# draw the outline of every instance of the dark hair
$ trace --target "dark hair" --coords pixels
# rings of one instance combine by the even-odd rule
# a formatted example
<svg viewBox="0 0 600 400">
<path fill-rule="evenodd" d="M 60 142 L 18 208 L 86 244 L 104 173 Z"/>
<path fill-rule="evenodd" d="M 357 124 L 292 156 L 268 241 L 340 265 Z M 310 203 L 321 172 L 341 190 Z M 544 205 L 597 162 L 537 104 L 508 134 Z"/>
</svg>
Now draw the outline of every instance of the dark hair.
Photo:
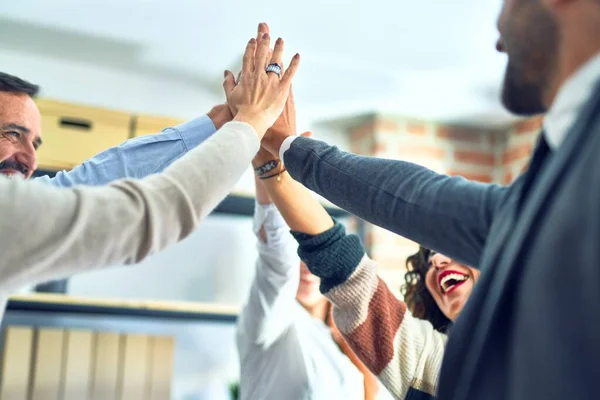
<svg viewBox="0 0 600 400">
<path fill-rule="evenodd" d="M 407 258 L 406 263 L 407 271 L 405 275 L 405 283 L 400 290 L 404 296 L 407 306 L 413 316 L 429 321 L 437 331 L 446 333 L 449 329 L 452 323 L 442 312 L 437 305 L 425 284 L 425 280 L 426 274 L 429 268 L 429 258 L 432 252 L 430 250 L 420 246 L 419 251 Z"/>
<path fill-rule="evenodd" d="M 17 77 L 6 73 L 0 72 L 0 92 L 6 92 L 22 94 L 26 94 L 33 98 L 39 93 L 39 86 L 26 81 L 21 79 Z"/>
</svg>

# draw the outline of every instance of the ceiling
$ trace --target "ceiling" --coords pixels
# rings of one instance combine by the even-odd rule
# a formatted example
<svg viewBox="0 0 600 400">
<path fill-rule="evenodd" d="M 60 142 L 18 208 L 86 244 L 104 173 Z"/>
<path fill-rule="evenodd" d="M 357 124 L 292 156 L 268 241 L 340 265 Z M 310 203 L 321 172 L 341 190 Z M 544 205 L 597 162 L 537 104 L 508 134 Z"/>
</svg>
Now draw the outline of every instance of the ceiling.
<svg viewBox="0 0 600 400">
<path fill-rule="evenodd" d="M 499 104 L 498 95 L 506 58 L 495 51 L 495 20 L 501 4 L 501 0 L 418 0 L 369 0 L 352 5 L 342 0 L 281 2 L 232 0 L 211 2 L 204 0 L 52 0 L 19 0 L 0 3 L 0 43 L 32 52 L 51 52 L 56 56 L 81 60 L 114 68 L 142 69 L 176 77 L 192 84 L 219 90 L 223 69 L 235 66 L 248 39 L 253 36 L 258 22 L 268 21 L 274 36 L 283 36 L 290 58 L 294 51 L 301 53 L 302 61 L 295 83 L 297 105 L 313 117 L 325 119 L 361 112 L 375 111 L 435 119 L 500 124 L 511 119 Z"/>
</svg>

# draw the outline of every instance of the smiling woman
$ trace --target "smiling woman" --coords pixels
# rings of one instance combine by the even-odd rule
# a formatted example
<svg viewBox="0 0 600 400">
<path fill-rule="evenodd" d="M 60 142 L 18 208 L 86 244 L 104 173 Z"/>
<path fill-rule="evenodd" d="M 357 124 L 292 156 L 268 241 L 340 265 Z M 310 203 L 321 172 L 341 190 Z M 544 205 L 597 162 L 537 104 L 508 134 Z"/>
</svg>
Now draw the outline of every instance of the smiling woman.
<svg viewBox="0 0 600 400">
<path fill-rule="evenodd" d="M 355 235 L 346 234 L 344 227 L 332 219 L 306 189 L 293 179 L 284 171 L 275 175 L 280 179 L 267 179 L 263 181 L 266 189 L 298 243 L 298 254 L 310 272 L 318 278 L 320 291 L 333 305 L 333 314 L 335 325 L 352 351 L 381 382 L 395 399 L 433 399 L 437 392 L 437 383 L 447 340 L 445 332 L 465 303 L 478 277 L 477 272 L 442 255 L 423 249 L 408 260 L 409 271 L 406 277 L 407 303 L 400 301 L 377 274 L 377 263 L 369 258 L 359 238 Z M 307 365 L 319 365 L 319 379 L 337 382 L 323 373 L 325 364 L 312 362 Z M 298 282 L 290 288 L 288 298 L 292 301 L 298 287 Z M 289 271 L 294 271 L 296 282 L 300 279 L 296 264 L 290 266 Z M 295 353 L 302 353 L 302 346 L 294 345 Z M 256 296 L 263 304 L 267 304 L 266 297 Z M 287 312 L 286 318 L 296 322 L 291 313 Z M 332 388 L 334 383 L 329 383 L 323 387 Z M 283 281 L 279 273 L 277 282 Z M 314 345 L 315 339 L 306 342 Z M 300 338 L 307 339 L 306 333 Z M 246 320 L 255 322 L 256 318 Z"/>
<path fill-rule="evenodd" d="M 479 270 L 459 264 L 444 255 L 432 251 L 421 246 L 418 252 L 408 257 L 406 261 L 407 271 L 402 291 L 407 305 L 413 316 L 429 321 L 435 329 L 441 332 L 447 332 L 451 324 L 459 314 L 471 293 L 479 276 Z"/>
</svg>

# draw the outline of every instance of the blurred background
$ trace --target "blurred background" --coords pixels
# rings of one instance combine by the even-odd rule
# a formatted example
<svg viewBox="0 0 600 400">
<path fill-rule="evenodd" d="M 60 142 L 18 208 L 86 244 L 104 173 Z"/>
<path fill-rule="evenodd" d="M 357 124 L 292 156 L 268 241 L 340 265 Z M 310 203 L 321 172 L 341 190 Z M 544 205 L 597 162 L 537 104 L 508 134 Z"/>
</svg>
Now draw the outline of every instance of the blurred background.
<svg viewBox="0 0 600 400">
<path fill-rule="evenodd" d="M 89 121 L 87 141 L 54 154 L 52 147 L 39 150 L 42 174 L 70 167 L 107 147 L 101 139 L 111 127 L 116 145 L 130 137 L 159 132 L 163 128 L 201 115 L 225 100 L 221 89 L 223 69 L 239 70 L 242 49 L 261 21 L 268 22 L 273 36 L 286 39 L 287 61 L 297 51 L 303 59 L 294 84 L 299 131 L 312 130 L 315 137 L 355 153 L 413 161 L 441 172 L 486 182 L 509 183 L 525 166 L 540 120 L 516 120 L 502 109 L 499 99 L 506 58 L 495 50 L 497 16 L 501 0 L 418 1 L 384 0 L 351 3 L 340 1 L 269 2 L 185 0 L 53 0 L 19 0 L 0 3 L 0 70 L 40 85 L 44 135 L 61 136 L 60 128 L 45 122 L 65 116 Z M 104 340 L 93 332 L 117 332 L 114 368 L 107 368 L 116 388 L 123 385 L 128 358 L 139 352 L 147 357 L 160 336 L 174 338 L 165 353 L 174 360 L 165 391 L 173 399 L 227 399 L 239 375 L 234 338 L 235 314 L 245 300 L 253 276 L 256 241 L 252 232 L 253 176 L 249 169 L 219 211 L 208 217 L 191 237 L 135 267 L 119 267 L 70 278 L 65 292 L 84 300 L 65 307 L 62 300 L 34 301 L 28 296 L 10 306 L 5 325 L 22 327 L 13 333 L 13 343 L 33 343 L 31 353 L 40 355 L 38 340 L 47 334 L 65 349 L 56 355 L 64 367 L 70 329 L 92 332 L 87 346 L 98 351 Z M 403 280 L 405 257 L 416 250 L 416 244 L 328 207 L 361 236 L 373 258 L 380 262 L 380 272 L 392 288 L 399 289 Z M 3 386 L 7 386 L 7 336 L 5 331 Z M 61 383 L 55 398 L 67 398 Z M 133 302 L 156 313 L 140 313 Z M 23 359 L 23 349 L 16 347 L 16 359 Z M 23 381 L 32 384 L 31 372 Z"/>
</svg>

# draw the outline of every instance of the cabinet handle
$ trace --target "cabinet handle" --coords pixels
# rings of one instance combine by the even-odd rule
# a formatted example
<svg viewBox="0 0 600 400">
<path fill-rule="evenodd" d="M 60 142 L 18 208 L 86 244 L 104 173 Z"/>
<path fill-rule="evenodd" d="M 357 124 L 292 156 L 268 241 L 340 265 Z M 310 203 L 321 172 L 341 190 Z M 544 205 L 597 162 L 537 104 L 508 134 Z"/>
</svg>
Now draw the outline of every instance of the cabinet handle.
<svg viewBox="0 0 600 400">
<path fill-rule="evenodd" d="M 64 117 L 62 118 L 61 118 L 59 122 L 60 126 L 64 127 L 65 128 L 71 128 L 83 130 L 88 130 L 88 131 L 92 129 L 92 122 L 90 121 L 72 118 Z"/>
</svg>

